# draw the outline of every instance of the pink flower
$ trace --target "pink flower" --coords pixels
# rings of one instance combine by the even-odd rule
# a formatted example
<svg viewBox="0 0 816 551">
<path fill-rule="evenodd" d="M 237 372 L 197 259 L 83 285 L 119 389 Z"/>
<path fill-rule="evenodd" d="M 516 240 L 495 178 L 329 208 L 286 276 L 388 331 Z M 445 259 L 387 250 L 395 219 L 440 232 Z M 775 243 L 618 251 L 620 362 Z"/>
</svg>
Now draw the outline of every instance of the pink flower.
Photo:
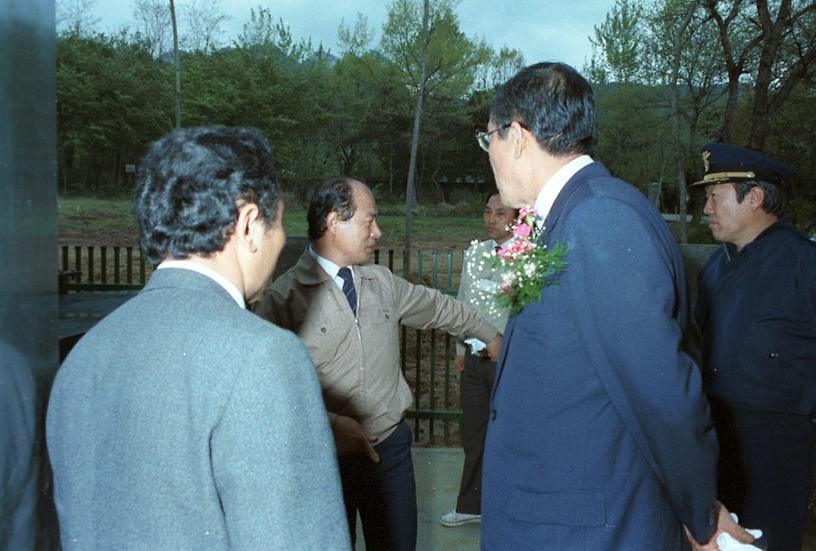
<svg viewBox="0 0 816 551">
<path fill-rule="evenodd" d="M 498 289 L 501 294 L 508 294 L 513 291 L 512 285 L 505 281 L 504 281 L 500 283 L 499 282 Z"/>
<path fill-rule="evenodd" d="M 532 207 L 528 205 L 529 206 L 520 207 L 519 212 L 518 220 L 524 220 L 527 216 L 531 214 L 531 215 L 535 216 L 535 209 Z"/>
<path fill-rule="evenodd" d="M 531 233 L 531 228 L 527 223 L 523 223 L 514 227 L 513 232 L 514 237 L 519 238 L 524 238 L 528 237 Z"/>
</svg>

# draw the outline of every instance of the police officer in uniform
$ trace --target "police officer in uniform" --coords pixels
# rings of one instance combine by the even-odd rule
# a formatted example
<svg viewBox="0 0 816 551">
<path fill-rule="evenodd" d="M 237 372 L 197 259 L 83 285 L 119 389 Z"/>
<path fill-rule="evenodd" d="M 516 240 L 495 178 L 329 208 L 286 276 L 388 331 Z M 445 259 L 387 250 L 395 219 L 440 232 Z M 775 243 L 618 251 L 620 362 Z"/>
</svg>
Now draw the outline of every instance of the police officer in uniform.
<svg viewBox="0 0 816 551">
<path fill-rule="evenodd" d="M 769 548 L 775 551 L 800 550 L 810 493 L 816 435 L 813 410 L 816 405 L 816 245 L 797 231 L 784 216 L 782 194 L 794 174 L 787 165 L 762 153 L 726 144 L 710 144 L 704 147 L 705 178 L 691 186 L 705 187 L 708 226 L 722 247 L 710 257 L 698 278 L 699 296 L 694 315 L 702 336 L 704 382 L 720 442 L 718 496 L 726 507 L 740 515 L 740 524 L 764 530 Z"/>
</svg>

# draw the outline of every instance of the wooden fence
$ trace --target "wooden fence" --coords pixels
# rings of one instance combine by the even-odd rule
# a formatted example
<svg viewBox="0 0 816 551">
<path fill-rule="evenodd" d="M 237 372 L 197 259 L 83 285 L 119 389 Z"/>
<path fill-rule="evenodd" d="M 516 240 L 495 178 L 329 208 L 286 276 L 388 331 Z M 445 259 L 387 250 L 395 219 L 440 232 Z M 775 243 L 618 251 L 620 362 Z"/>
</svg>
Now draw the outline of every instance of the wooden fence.
<svg viewBox="0 0 816 551">
<path fill-rule="evenodd" d="M 401 368 L 414 394 L 414 404 L 408 415 L 412 419 L 415 442 L 424 445 L 458 445 L 459 422 L 462 412 L 459 398 L 461 393 L 461 379 L 451 360 L 455 350 L 453 338 L 443 332 L 431 330 L 421 331 L 403 328 L 401 342 Z M 60 249 L 61 292 L 113 291 L 141 289 L 154 268 L 142 256 L 137 246 L 64 246 Z M 418 282 L 455 297 L 458 286 L 462 263 L 462 251 L 415 251 L 410 273 L 405 273 L 401 251 L 390 249 L 383 251 L 375 250 L 374 263 L 384 265 L 414 282 Z M 294 243 L 291 257 L 299 256 L 303 243 Z M 294 263 L 290 257 L 286 263 Z"/>
</svg>

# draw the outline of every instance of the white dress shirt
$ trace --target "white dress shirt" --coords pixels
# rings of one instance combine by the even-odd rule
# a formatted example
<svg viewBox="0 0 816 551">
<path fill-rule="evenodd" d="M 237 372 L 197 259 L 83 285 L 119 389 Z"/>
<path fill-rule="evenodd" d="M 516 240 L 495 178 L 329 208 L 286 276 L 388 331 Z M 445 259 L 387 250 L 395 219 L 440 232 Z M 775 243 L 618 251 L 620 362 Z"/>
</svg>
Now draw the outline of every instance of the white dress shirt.
<svg viewBox="0 0 816 551">
<path fill-rule="evenodd" d="M 560 192 L 571 178 L 580 170 L 594 161 L 589 155 L 581 155 L 566 164 L 553 174 L 547 182 L 543 186 L 538 195 L 534 206 L 536 213 L 536 224 L 540 230 L 547 216 Z"/>
<path fill-rule="evenodd" d="M 341 291 L 343 290 L 344 280 L 338 274 L 340 267 L 329 260 L 321 256 L 310 246 L 308 250 L 310 255 L 312 255 L 323 269 L 332 279 L 337 286 Z M 347 266 L 351 271 L 353 277 L 354 272 L 352 266 Z"/>
</svg>

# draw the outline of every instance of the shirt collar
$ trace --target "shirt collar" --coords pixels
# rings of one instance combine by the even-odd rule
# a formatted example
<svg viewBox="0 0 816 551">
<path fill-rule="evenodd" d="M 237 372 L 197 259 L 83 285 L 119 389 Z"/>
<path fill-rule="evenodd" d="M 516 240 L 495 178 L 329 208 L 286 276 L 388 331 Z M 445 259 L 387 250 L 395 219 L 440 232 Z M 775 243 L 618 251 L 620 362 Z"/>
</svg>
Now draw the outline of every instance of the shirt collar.
<svg viewBox="0 0 816 551">
<path fill-rule="evenodd" d="M 554 173 L 541 189 L 538 195 L 534 206 L 536 213 L 536 225 L 541 228 L 558 195 L 570 179 L 580 170 L 593 162 L 592 158 L 587 155 L 582 155 L 567 163 Z"/>
<path fill-rule="evenodd" d="M 498 246 L 504 248 L 509 246 L 515 239 L 516 238 L 512 236 L 509 238 L 502 243 L 498 243 L 494 240 L 490 240 L 493 242 L 493 247 Z"/>
<path fill-rule="evenodd" d="M 340 267 L 331 261 L 321 256 L 310 246 L 308 250 L 309 254 L 314 258 L 325 272 L 331 277 L 337 286 L 341 289 L 343 288 L 343 279 L 338 276 L 338 274 Z M 353 275 L 354 272 L 352 267 L 348 266 Z"/>
<path fill-rule="evenodd" d="M 216 271 L 210 268 L 189 260 L 166 260 L 161 262 L 157 269 L 175 268 L 193 271 L 205 276 L 211 279 L 224 288 L 240 307 L 245 309 L 246 305 L 244 297 L 235 285 Z"/>
</svg>

